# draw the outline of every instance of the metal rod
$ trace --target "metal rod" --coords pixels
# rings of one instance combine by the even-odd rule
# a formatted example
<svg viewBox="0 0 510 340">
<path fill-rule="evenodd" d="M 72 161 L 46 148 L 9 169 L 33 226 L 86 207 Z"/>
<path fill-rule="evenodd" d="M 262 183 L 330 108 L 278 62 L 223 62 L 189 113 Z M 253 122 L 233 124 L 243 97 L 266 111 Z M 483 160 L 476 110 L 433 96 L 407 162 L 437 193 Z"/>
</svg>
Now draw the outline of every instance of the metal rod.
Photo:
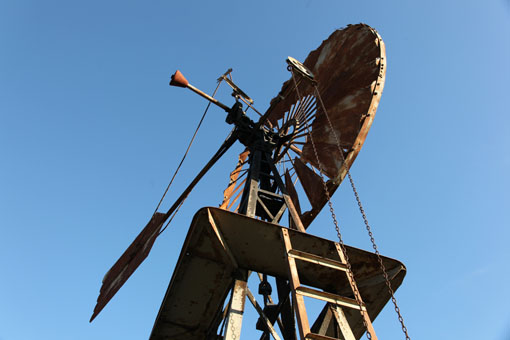
<svg viewBox="0 0 510 340">
<path fill-rule="evenodd" d="M 186 87 L 198 94 L 204 98 L 208 100 L 212 103 L 218 106 L 228 112 L 230 111 L 230 108 L 209 95 L 200 90 L 192 85 L 188 83 Z"/>
<path fill-rule="evenodd" d="M 167 212 L 164 220 L 166 221 L 172 213 L 181 203 L 185 199 L 186 199 L 189 194 L 195 186 L 200 180 L 207 172 L 216 162 L 230 147 L 237 140 L 236 136 L 232 134 L 224 142 L 216 153 L 211 159 L 198 174 L 184 191 L 181 195 L 170 208 Z"/>
</svg>

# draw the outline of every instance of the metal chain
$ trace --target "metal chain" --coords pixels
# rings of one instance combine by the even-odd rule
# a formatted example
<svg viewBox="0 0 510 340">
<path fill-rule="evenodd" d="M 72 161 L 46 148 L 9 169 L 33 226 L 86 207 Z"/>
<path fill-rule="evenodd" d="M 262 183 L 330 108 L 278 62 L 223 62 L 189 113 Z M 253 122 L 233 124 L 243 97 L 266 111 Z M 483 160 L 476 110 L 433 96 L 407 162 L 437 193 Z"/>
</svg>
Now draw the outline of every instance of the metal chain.
<svg viewBox="0 0 510 340">
<path fill-rule="evenodd" d="M 236 334 L 235 319 L 234 321 L 231 317 L 232 322 L 230 323 L 231 325 L 232 339 L 235 340 L 236 340 Z"/>
<path fill-rule="evenodd" d="M 232 340 L 236 340 L 236 333 L 235 320 L 232 318 L 233 314 L 232 306 L 234 298 L 234 288 L 232 288 L 232 295 L 230 303 L 229 311 L 228 322 L 230 325 L 230 327 L 232 335 Z M 231 339 L 226 339 L 229 340 Z"/>
<path fill-rule="evenodd" d="M 410 340 L 409 335 L 399 308 L 392 287 L 390 279 L 385 266 L 383 262 L 374 238 L 358 193 L 351 174 L 345 163 L 345 158 L 340 143 L 340 141 L 334 129 L 317 87 L 317 85 L 314 86 L 315 91 L 327 120 L 335 138 L 336 144 L 342 159 L 342 164 L 345 168 L 360 211 L 374 250 L 383 273 L 388 290 L 391 296 L 391 299 L 394 305 L 394 308 L 398 316 L 398 319 L 401 324 L 402 330 L 405 336 L 406 340 Z"/>
<path fill-rule="evenodd" d="M 333 206 L 332 206 L 330 194 L 324 176 L 324 172 L 322 164 L 319 159 L 318 153 L 312 135 L 308 122 L 305 119 L 305 125 L 308 132 L 314 153 L 319 167 L 319 171 L 321 179 L 326 196 L 329 208 L 342 251 L 345 258 L 348 269 L 347 273 L 350 277 L 352 283 L 351 286 L 356 300 L 360 308 L 360 313 L 362 317 L 364 327 L 367 330 L 366 335 L 369 340 L 371 339 L 371 335 L 368 330 L 368 326 L 365 320 L 363 313 L 363 305 L 359 291 L 357 287 L 347 251 L 341 234 L 339 226 Z M 301 102 L 301 98 L 297 84 L 293 70 L 291 66 L 288 67 L 289 71 L 291 72 L 295 87 L 298 98 Z"/>
</svg>

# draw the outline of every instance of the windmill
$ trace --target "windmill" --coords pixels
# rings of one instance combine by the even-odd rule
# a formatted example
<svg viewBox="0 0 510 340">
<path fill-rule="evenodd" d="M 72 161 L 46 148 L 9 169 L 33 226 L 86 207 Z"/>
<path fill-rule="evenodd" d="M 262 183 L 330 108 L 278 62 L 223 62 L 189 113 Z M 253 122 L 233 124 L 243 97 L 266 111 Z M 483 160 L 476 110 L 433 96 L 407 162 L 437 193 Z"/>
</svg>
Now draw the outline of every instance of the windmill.
<svg viewBox="0 0 510 340">
<path fill-rule="evenodd" d="M 207 207 L 200 209 L 194 216 L 149 339 L 239 339 L 246 298 L 254 306 L 260 316 L 255 327 L 261 331 L 261 339 L 359 339 L 365 332 L 370 339 L 377 339 L 372 321 L 390 299 L 394 302 L 405 336 L 409 338 L 393 295 L 405 276 L 405 266 L 397 260 L 381 256 L 374 243 L 375 254 L 344 245 L 330 198 L 347 175 L 355 190 L 349 171 L 363 144 L 374 118 L 384 85 L 386 67 L 384 43 L 378 33 L 368 25 L 358 24 L 336 31 L 302 62 L 290 57 L 286 60 L 291 76 L 263 115 L 253 107 L 253 100 L 232 81 L 229 70 L 219 78 L 232 88 L 235 104 L 227 106 L 194 86 L 177 70 L 169 85 L 190 89 L 226 112 L 226 122 L 234 127 L 218 150 L 166 213 L 156 211 L 147 225 L 105 276 L 91 322 L 146 257 L 166 221 L 172 217 L 199 181 L 235 142 L 240 142 L 246 148 L 239 156 L 219 208 Z M 307 229 L 326 203 L 330 209 L 339 242 L 317 237 L 307 233 Z M 323 301 L 324 307 L 314 322 L 309 321 L 304 297 Z M 263 305 L 259 305 L 247 283 L 249 275 L 259 276 L 258 292 L 263 298 Z M 258 114 L 258 120 L 252 120 L 247 113 L 249 108 Z M 355 191 L 368 231 L 372 235 L 358 196 Z M 276 297 L 268 277 L 275 278 Z"/>
</svg>

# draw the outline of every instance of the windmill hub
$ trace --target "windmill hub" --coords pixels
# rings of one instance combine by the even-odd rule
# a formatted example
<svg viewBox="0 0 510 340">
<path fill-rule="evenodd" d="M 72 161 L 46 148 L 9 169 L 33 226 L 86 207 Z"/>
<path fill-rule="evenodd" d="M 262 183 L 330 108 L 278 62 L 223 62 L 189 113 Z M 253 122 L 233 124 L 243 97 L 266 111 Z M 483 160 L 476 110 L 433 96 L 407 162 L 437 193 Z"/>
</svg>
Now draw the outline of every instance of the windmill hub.
<svg viewBox="0 0 510 340">
<path fill-rule="evenodd" d="M 256 149 L 266 151 L 271 151 L 283 140 L 278 133 L 273 132 L 263 126 L 259 126 L 244 113 L 242 102 L 237 101 L 228 112 L 227 116 L 225 121 L 229 124 L 235 124 L 235 129 L 233 133 L 241 143 L 250 149 Z"/>
</svg>

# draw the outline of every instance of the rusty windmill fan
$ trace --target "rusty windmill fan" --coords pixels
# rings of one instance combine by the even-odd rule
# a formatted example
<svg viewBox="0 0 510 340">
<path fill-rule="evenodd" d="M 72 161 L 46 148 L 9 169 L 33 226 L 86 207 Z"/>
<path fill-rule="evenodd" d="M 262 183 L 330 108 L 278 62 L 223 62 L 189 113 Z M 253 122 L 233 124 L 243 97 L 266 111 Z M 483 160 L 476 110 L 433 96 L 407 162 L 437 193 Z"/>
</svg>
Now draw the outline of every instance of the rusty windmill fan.
<svg viewBox="0 0 510 340">
<path fill-rule="evenodd" d="M 303 225 L 308 226 L 327 202 L 318 173 L 319 169 L 308 134 L 310 129 L 316 144 L 319 158 L 323 164 L 323 170 L 328 179 L 327 183 L 331 194 L 337 189 L 356 158 L 364 142 L 373 120 L 381 97 L 385 79 L 385 46 L 379 34 L 367 25 L 351 25 L 345 29 L 336 31 L 315 50 L 311 52 L 304 62 L 304 66 L 313 73 L 315 82 L 300 81 L 297 92 L 292 78 L 283 84 L 281 91 L 271 102 L 265 116 L 267 120 L 266 124 L 279 133 L 294 134 L 291 140 L 275 155 L 285 173 L 289 172 L 286 183 L 291 186 L 297 177 L 305 192 L 311 208 L 302 215 Z M 243 187 L 230 185 L 224 193 L 223 208 L 236 209 L 236 196 Z M 240 162 L 231 175 L 234 183 L 242 173 L 242 166 L 250 151 L 246 151 L 239 155 Z M 335 139 L 335 134 L 339 138 L 344 154 L 340 155 Z M 322 95 L 324 107 L 317 101 L 317 91 Z M 331 121 L 332 129 L 324 113 L 325 108 Z M 297 195 L 293 195 L 296 205 L 300 206 Z M 298 99 L 298 91 L 302 98 Z"/>
<path fill-rule="evenodd" d="M 93 320 L 147 256 L 164 223 L 173 215 L 198 182 L 237 140 L 247 148 L 240 154 L 219 208 L 202 208 L 194 216 L 169 286 L 151 334 L 151 339 L 239 339 L 245 296 L 254 305 L 260 317 L 256 328 L 262 331 L 261 338 L 290 339 L 329 339 L 333 338 L 358 339 L 366 332 L 376 339 L 371 322 L 392 297 L 391 287 L 396 290 L 405 276 L 405 268 L 400 262 L 308 234 L 306 230 L 341 183 L 362 147 L 373 120 L 384 87 L 385 71 L 385 50 L 383 41 L 375 30 L 364 24 L 358 24 L 336 31 L 305 59 L 303 64 L 290 56 L 287 61 L 291 76 L 256 123 L 247 116 L 246 111 L 253 108 L 253 100 L 225 74 L 218 80 L 224 81 L 233 89 L 236 100 L 233 106 L 229 107 L 196 88 L 178 71 L 172 76 L 171 85 L 188 88 L 226 111 L 226 122 L 235 128 L 209 161 L 166 213 L 156 212 L 147 225 L 105 276 L 93 315 Z M 318 299 L 326 303 L 315 323 L 310 326 L 302 296 Z M 264 306 L 259 306 L 246 283 L 251 272 L 258 272 L 261 280 L 258 292 L 264 297 Z M 271 286 L 267 277 L 274 277 L 278 293 L 278 302 L 271 297 Z M 288 227 L 281 226 L 280 221 L 287 210 L 289 219 Z M 379 265 L 384 266 L 384 276 L 379 269 Z M 278 323 L 280 334 L 274 329 Z"/>
</svg>

